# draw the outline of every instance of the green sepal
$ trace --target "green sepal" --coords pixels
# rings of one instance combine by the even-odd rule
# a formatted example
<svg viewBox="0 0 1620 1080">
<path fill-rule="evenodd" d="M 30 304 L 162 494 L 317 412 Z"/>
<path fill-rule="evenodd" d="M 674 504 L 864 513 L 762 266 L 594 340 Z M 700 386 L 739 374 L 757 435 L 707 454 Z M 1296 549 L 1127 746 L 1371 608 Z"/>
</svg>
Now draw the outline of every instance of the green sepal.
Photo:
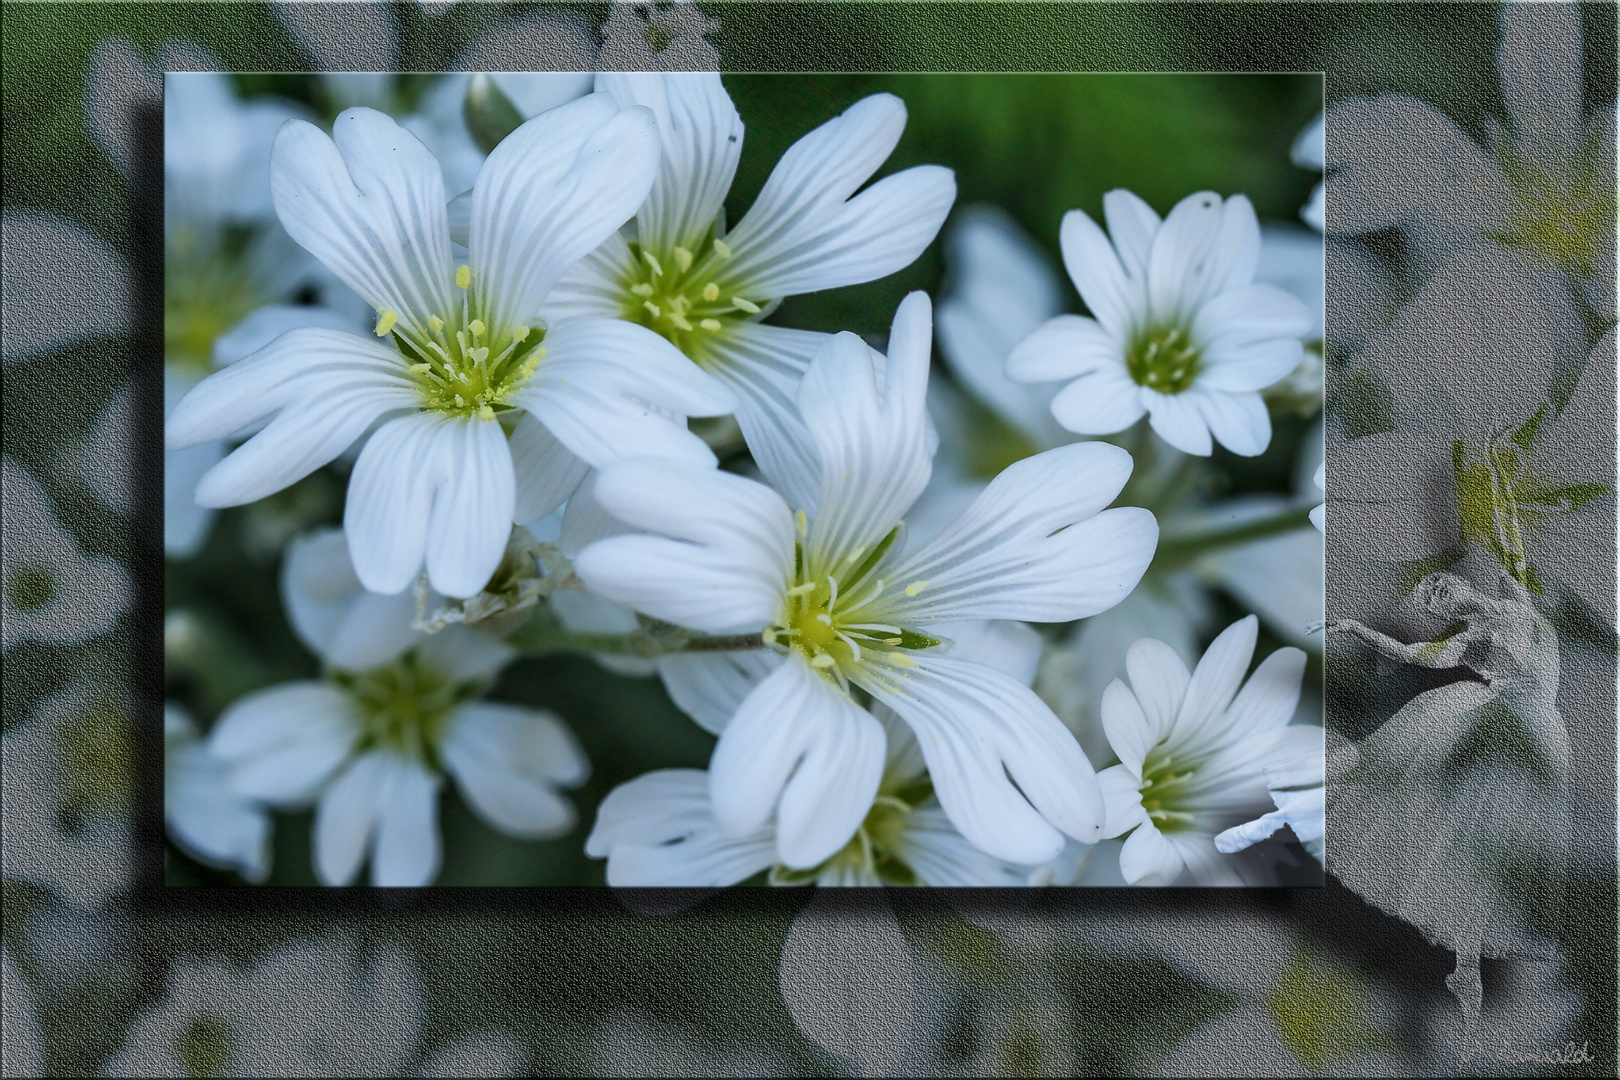
<svg viewBox="0 0 1620 1080">
<path fill-rule="evenodd" d="M 483 153 L 488 154 L 502 141 L 524 122 L 522 114 L 488 74 L 478 73 L 471 77 L 463 105 L 463 115 L 470 134 Z"/>
</svg>

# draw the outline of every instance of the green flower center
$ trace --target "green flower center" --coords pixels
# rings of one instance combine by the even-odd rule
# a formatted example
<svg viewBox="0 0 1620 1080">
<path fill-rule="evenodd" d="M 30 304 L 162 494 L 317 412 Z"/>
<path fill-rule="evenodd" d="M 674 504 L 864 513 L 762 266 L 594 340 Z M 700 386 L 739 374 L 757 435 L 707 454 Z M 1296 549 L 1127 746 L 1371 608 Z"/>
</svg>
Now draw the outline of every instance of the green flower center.
<svg viewBox="0 0 1620 1080">
<path fill-rule="evenodd" d="M 1529 556 L 1528 537 L 1552 518 L 1575 512 L 1612 489 L 1606 484 L 1552 486 L 1537 478 L 1528 467 L 1527 452 L 1539 435 L 1548 408 L 1544 406 L 1511 434 L 1497 434 L 1480 454 L 1471 452 L 1462 439 L 1453 442 L 1453 460 L 1460 527 L 1463 541 L 1480 545 L 1493 554 L 1513 578 L 1537 595 L 1544 594 L 1544 586 Z"/>
<path fill-rule="evenodd" d="M 939 640 L 892 623 L 885 616 L 891 594 L 886 581 L 875 572 L 899 535 L 898 526 L 868 551 L 854 553 L 831 571 L 808 567 L 805 549 L 806 517 L 802 511 L 796 516 L 800 537 L 795 546 L 794 585 L 789 588 L 780 607 L 776 623 L 762 633 L 766 644 L 784 652 L 797 648 L 814 668 L 841 683 L 847 682 L 849 668 L 860 666 L 877 653 L 889 664 L 906 666 L 911 660 L 895 650 L 919 650 L 939 645 Z M 904 593 L 914 598 L 928 583 L 924 581 L 905 586 Z"/>
<path fill-rule="evenodd" d="M 1498 147 L 1502 165 L 1517 204 L 1509 228 L 1493 236 L 1500 243 L 1524 249 L 1580 278 L 1594 274 L 1601 243 L 1612 242 L 1617 205 L 1612 189 L 1606 191 L 1598 161 L 1600 145 L 1592 138 L 1575 153 L 1568 173 L 1560 177 L 1518 154 L 1511 146 Z"/>
<path fill-rule="evenodd" d="M 1200 350 L 1194 346 L 1186 329 L 1179 326 L 1149 327 L 1138 332 L 1127 349 L 1126 362 L 1128 374 L 1139 385 L 1164 394 L 1180 394 L 1192 385 L 1200 369 Z"/>
<path fill-rule="evenodd" d="M 455 282 L 464 294 L 460 310 L 429 317 L 426 327 L 406 326 L 398 321 L 398 312 L 382 309 L 374 332 L 380 337 L 390 336 L 408 364 L 427 409 L 454 417 L 494 419 L 497 412 L 510 408 L 510 398 L 531 379 L 546 355 L 544 327 L 510 326 L 490 313 L 470 289 L 473 278 L 469 267 L 458 269 Z"/>
<path fill-rule="evenodd" d="M 1201 762 L 1193 758 L 1173 756 L 1162 743 L 1149 750 L 1144 760 L 1140 791 L 1143 807 L 1155 827 L 1162 833 L 1174 833 L 1193 829 L 1196 818 L 1191 806 L 1194 778 Z"/>
<path fill-rule="evenodd" d="M 331 678 L 351 696 L 360 716 L 363 734 L 358 748 L 362 751 L 379 747 L 394 750 L 437 770 L 439 747 L 446 719 L 457 705 L 477 694 L 478 686 L 472 683 L 457 683 L 422 661 L 414 651 L 390 665 L 361 674 L 334 672 Z"/>
<path fill-rule="evenodd" d="M 47 606 L 56 595 L 55 578 L 50 568 L 42 564 L 29 564 L 17 568 L 8 575 L 6 582 L 6 596 L 12 607 L 21 612 L 37 611 Z"/>
<path fill-rule="evenodd" d="M 1313 1072 L 1321 1072 L 1335 1062 L 1386 1044 L 1388 1040 L 1365 1019 L 1372 1013 L 1372 1003 L 1364 988 L 1349 974 L 1317 962 L 1303 952 L 1297 952 L 1265 1001 L 1285 1042 Z"/>
<path fill-rule="evenodd" d="M 918 874 L 902 860 L 904 834 L 914 810 L 933 795 L 932 783 L 925 777 L 902 785 L 885 782 L 863 822 L 846 846 L 831 858 L 815 868 L 799 870 L 778 866 L 772 869 L 769 880 L 772 885 L 798 885 L 813 881 L 829 869 L 842 868 L 867 875 L 874 875 L 887 885 L 912 886 L 919 884 Z"/>
<path fill-rule="evenodd" d="M 199 250 L 182 235 L 167 245 L 164 290 L 164 331 L 165 359 L 201 374 L 211 373 L 214 341 L 267 300 L 249 280 L 240 263 L 229 251 Z"/>
<path fill-rule="evenodd" d="M 214 1016 L 205 1014 L 194 1018 L 175 1043 L 176 1054 L 188 1077 L 216 1077 L 224 1075 L 229 1061 L 231 1033 L 228 1023 Z"/>
<path fill-rule="evenodd" d="M 726 280 L 724 271 L 733 254 L 723 241 L 713 240 L 700 257 L 681 245 L 664 252 L 654 252 L 631 242 L 632 262 L 624 280 L 623 317 L 659 333 L 694 361 L 704 365 L 712 359 L 712 344 L 717 334 L 758 316 L 770 300 L 748 298 Z"/>
</svg>

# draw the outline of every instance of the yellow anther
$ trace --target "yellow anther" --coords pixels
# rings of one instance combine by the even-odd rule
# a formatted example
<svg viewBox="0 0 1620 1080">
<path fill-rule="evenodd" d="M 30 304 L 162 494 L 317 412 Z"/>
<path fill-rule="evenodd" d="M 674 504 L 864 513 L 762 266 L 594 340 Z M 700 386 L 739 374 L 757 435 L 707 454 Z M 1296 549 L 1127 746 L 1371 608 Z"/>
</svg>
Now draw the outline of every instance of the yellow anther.
<svg viewBox="0 0 1620 1080">
<path fill-rule="evenodd" d="M 540 346 L 534 350 L 534 351 L 531 355 L 535 362 L 545 359 L 547 355 L 547 350 L 545 346 Z"/>
<path fill-rule="evenodd" d="M 469 265 L 464 264 L 457 269 L 455 276 L 456 286 L 464 290 L 470 287 L 471 277 L 471 271 Z"/>
<path fill-rule="evenodd" d="M 761 309 L 759 306 L 748 300 L 742 297 L 735 296 L 731 298 L 731 303 L 734 308 L 749 314 L 757 314 Z"/>
<path fill-rule="evenodd" d="M 479 410 L 479 415 L 481 419 L 487 420 L 491 420 L 495 419 L 495 413 L 492 407 L 487 404 L 483 404 Z"/>
<path fill-rule="evenodd" d="M 731 248 L 719 239 L 715 239 L 712 246 L 721 259 L 728 260 L 733 257 L 733 252 Z"/>
<path fill-rule="evenodd" d="M 479 347 L 472 350 L 470 355 L 476 363 L 483 363 L 487 360 L 489 353 L 488 347 Z"/>
<path fill-rule="evenodd" d="M 795 512 L 795 523 L 797 532 L 801 535 L 807 533 L 807 515 L 802 509 Z"/>
<path fill-rule="evenodd" d="M 519 326 L 513 330 L 513 343 L 519 343 L 525 341 L 532 329 L 525 326 Z"/>
<path fill-rule="evenodd" d="M 634 294 L 646 298 L 650 298 L 654 292 L 653 286 L 649 283 L 641 283 L 631 287 L 630 291 Z"/>
<path fill-rule="evenodd" d="M 654 318 L 658 318 L 662 316 L 662 310 L 650 301 L 645 301 L 643 306 L 652 314 Z"/>
<path fill-rule="evenodd" d="M 381 337 L 386 337 L 398 321 L 398 313 L 391 309 L 385 309 L 379 312 L 379 317 L 374 329 L 376 336 Z"/>
<path fill-rule="evenodd" d="M 762 631 L 762 641 L 767 645 L 775 644 L 777 637 L 777 631 L 773 628 L 767 628 Z"/>
<path fill-rule="evenodd" d="M 705 301 L 712 302 L 717 300 L 720 294 L 720 290 L 716 282 L 707 283 L 702 291 L 702 297 Z"/>
<path fill-rule="evenodd" d="M 787 595 L 792 596 L 802 595 L 814 591 L 819 584 L 815 582 L 805 582 L 788 590 Z"/>
<path fill-rule="evenodd" d="M 683 247 L 678 246 L 673 249 L 674 258 L 679 270 L 683 273 L 690 269 L 693 262 L 693 256 L 691 252 Z"/>
<path fill-rule="evenodd" d="M 651 268 L 653 272 L 654 276 L 661 276 L 663 271 L 660 263 L 652 253 L 644 250 L 642 253 L 644 258 Z"/>
<path fill-rule="evenodd" d="M 427 363 L 419 363 L 410 366 L 408 370 L 413 373 L 425 373 L 431 371 L 431 365 Z"/>
<path fill-rule="evenodd" d="M 427 322 L 432 333 L 439 334 L 443 330 L 445 325 L 442 319 L 436 315 L 432 315 Z"/>
<path fill-rule="evenodd" d="M 677 328 L 686 331 L 690 331 L 695 330 L 693 326 L 683 315 L 678 312 L 672 312 L 670 318 Z"/>
<path fill-rule="evenodd" d="M 826 653 L 819 653 L 810 662 L 813 667 L 824 670 L 833 666 L 837 662 L 832 656 Z"/>
<path fill-rule="evenodd" d="M 721 324 L 718 320 L 711 318 L 707 318 L 700 321 L 699 326 L 705 331 L 715 332 L 721 330 Z"/>
<path fill-rule="evenodd" d="M 915 598 L 929 583 L 925 580 L 919 580 L 907 586 L 904 591 L 907 598 Z"/>
<path fill-rule="evenodd" d="M 884 644 L 893 646 L 901 644 L 903 640 L 901 637 L 892 637 L 883 639 Z"/>
<path fill-rule="evenodd" d="M 464 408 L 466 403 L 461 395 L 457 394 L 454 398 L 455 403 L 458 408 Z"/>
<path fill-rule="evenodd" d="M 475 339 L 484 335 L 487 328 L 481 319 L 474 319 L 468 325 Z"/>
</svg>

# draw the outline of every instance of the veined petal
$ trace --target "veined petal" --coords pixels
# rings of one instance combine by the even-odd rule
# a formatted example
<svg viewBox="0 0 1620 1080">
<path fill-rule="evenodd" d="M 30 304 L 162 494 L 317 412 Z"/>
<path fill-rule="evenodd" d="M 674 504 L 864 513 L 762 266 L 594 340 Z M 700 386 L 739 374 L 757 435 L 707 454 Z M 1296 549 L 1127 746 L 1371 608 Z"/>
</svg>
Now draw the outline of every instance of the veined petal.
<svg viewBox="0 0 1620 1080">
<path fill-rule="evenodd" d="M 1257 641 L 1259 619 L 1252 614 L 1226 628 L 1211 642 L 1192 675 L 1170 736 L 1170 742 L 1180 745 L 1199 739 L 1206 728 L 1214 729 L 1242 683 Z"/>
<path fill-rule="evenodd" d="M 1122 431 L 1138 421 L 1146 411 L 1139 386 L 1118 368 L 1109 367 L 1082 374 L 1056 394 L 1051 403 L 1052 414 L 1065 429 L 1082 434 L 1109 434 Z"/>
<path fill-rule="evenodd" d="M 1148 411 L 1150 426 L 1164 441 L 1182 452 L 1198 456 L 1208 456 L 1214 451 L 1208 424 L 1191 398 L 1193 394 L 1165 395 L 1144 387 L 1141 394 Z"/>
<path fill-rule="evenodd" d="M 372 837 L 379 799 L 384 785 L 386 767 L 382 752 L 373 752 L 360 756 L 326 789 L 317 807 L 313 834 L 314 862 L 317 876 L 324 885 L 341 886 L 351 884 L 357 875 Z"/>
<path fill-rule="evenodd" d="M 921 882 L 931 887 L 951 887 L 1018 886 L 1026 883 L 1027 873 L 975 847 L 956 828 L 940 806 L 930 801 L 912 811 L 896 844 L 896 856 L 914 871 Z"/>
<path fill-rule="evenodd" d="M 1043 643 L 1039 634 L 1026 623 L 1002 620 L 983 620 L 957 623 L 936 623 L 930 629 L 952 642 L 952 653 L 956 658 L 984 664 L 1004 673 L 1027 686 L 1033 685 L 1041 657 Z"/>
<path fill-rule="evenodd" d="M 317 328 L 358 333 L 366 328 L 347 313 L 323 306 L 284 304 L 273 304 L 258 308 L 213 341 L 212 360 L 216 367 L 226 367 L 250 356 L 291 330 L 306 328 Z M 386 347 L 374 342 L 367 342 L 386 352 Z"/>
<path fill-rule="evenodd" d="M 1139 581 L 1157 548 L 1157 523 L 1148 511 L 1124 507 L 1098 512 L 1118 495 L 1132 469 L 1129 454 L 1109 444 L 1090 442 L 1053 449 L 1015 463 L 993 480 L 956 523 L 896 567 L 893 580 L 923 583 L 912 596 L 898 601 L 894 617 L 902 623 L 984 618 L 1062 623 L 1101 612 L 1121 601 Z"/>
<path fill-rule="evenodd" d="M 702 770 L 667 769 L 651 772 L 613 789 L 599 806 L 596 824 L 585 844 L 588 856 L 608 859 L 607 879 L 610 886 L 723 887 L 739 883 L 771 865 L 775 857 L 774 835 L 769 825 L 735 840 L 722 834 L 709 808 L 708 777 Z"/>
<path fill-rule="evenodd" d="M 782 296 L 874 280 L 910 264 L 937 234 L 954 199 L 955 185 L 951 171 L 934 166 L 920 166 L 881 180 L 854 198 L 850 198 L 892 152 L 905 126 L 905 106 L 892 94 L 874 94 L 800 139 L 781 158 L 752 207 L 725 240 L 735 253 L 726 275 L 768 296 Z"/>
<path fill-rule="evenodd" d="M 735 408 L 735 398 L 725 386 L 691 362 L 658 333 L 622 320 L 592 319 L 573 321 L 551 331 L 546 340 L 548 355 L 531 381 L 513 400 L 533 414 L 575 455 L 598 469 L 627 456 L 668 456 L 712 465 L 713 453 L 684 425 L 684 417 L 722 415 Z"/>
<path fill-rule="evenodd" d="M 280 805 L 298 805 L 315 794 L 353 750 L 361 731 L 347 696 L 326 683 L 300 682 L 267 688 L 237 700 L 222 715 L 207 739 L 210 751 L 230 765 L 229 786 L 238 793 Z"/>
<path fill-rule="evenodd" d="M 439 163 L 418 139 L 381 112 L 358 107 L 339 114 L 330 137 L 305 121 L 288 121 L 278 133 L 271 154 L 271 192 L 277 214 L 289 234 L 377 310 L 393 310 L 407 327 L 424 326 L 429 316 L 449 310 L 452 269 L 442 174 Z"/>
<path fill-rule="evenodd" d="M 1007 376 L 1017 382 L 1046 382 L 1072 378 L 1100 370 L 1123 369 L 1123 345 L 1103 325 L 1091 318 L 1073 315 L 1060 315 L 1047 322 L 1013 347 L 1007 358 Z"/>
<path fill-rule="evenodd" d="M 1050 861 L 1064 846 L 1061 832 L 1089 844 L 1100 837 L 1106 815 L 1094 771 L 1072 735 L 1032 690 L 989 666 L 924 653 L 916 656 L 914 665 L 863 681 L 863 686 L 898 713 L 915 732 L 941 805 L 964 836 L 982 850 L 1010 862 L 1029 865 Z"/>
<path fill-rule="evenodd" d="M 531 414 L 525 412 L 517 422 L 509 442 L 515 477 L 514 522 L 530 526 L 552 514 L 572 496 L 589 471 L 589 465 L 566 448 L 548 428 Z"/>
<path fill-rule="evenodd" d="M 631 459 L 603 471 L 595 486 L 595 497 L 615 515 L 634 526 L 665 534 L 661 536 L 618 536 L 595 542 L 575 558 L 575 569 L 590 588 L 615 601 L 689 628 L 718 633 L 766 626 L 777 612 L 792 568 L 794 527 L 791 511 L 771 489 L 752 481 L 712 469 L 653 459 Z"/>
<path fill-rule="evenodd" d="M 1213 438 L 1235 454 L 1251 457 L 1262 454 L 1269 444 L 1271 433 L 1269 414 L 1263 399 L 1256 392 L 1230 393 L 1214 390 L 1196 390 L 1183 395 L 1197 410 Z"/>
<path fill-rule="evenodd" d="M 653 250 L 666 251 L 682 245 L 695 253 L 722 210 L 735 174 L 745 128 L 717 73 L 602 73 L 597 76 L 596 89 L 610 93 L 622 105 L 641 105 L 653 110 L 662 153 L 656 181 L 636 216 L 638 240 Z"/>
<path fill-rule="evenodd" d="M 1277 730 L 1287 726 L 1297 710 L 1307 655 L 1297 648 L 1284 647 L 1268 655 L 1244 684 L 1231 704 L 1210 722 L 1177 738 L 1178 745 L 1195 753 L 1204 752 L 1259 733 Z"/>
<path fill-rule="evenodd" d="M 726 727 L 742 702 L 783 661 L 781 654 L 766 648 L 736 652 L 671 654 L 657 659 L 657 670 L 665 688 L 676 705 L 707 731 L 718 735 Z"/>
<path fill-rule="evenodd" d="M 1066 269 L 1092 314 L 1111 337 L 1117 340 L 1125 340 L 1143 313 L 1146 298 L 1143 282 L 1127 276 L 1113 245 L 1089 215 L 1080 210 L 1070 210 L 1063 218 L 1060 230 L 1060 244 Z"/>
<path fill-rule="evenodd" d="M 1252 204 L 1246 196 L 1239 194 L 1228 198 L 1223 202 L 1221 222 L 1207 266 L 1200 278 L 1198 292 L 1186 298 L 1190 304 L 1196 304 L 1207 298 L 1248 286 L 1252 282 L 1259 260 L 1261 240 L 1259 226 Z"/>
<path fill-rule="evenodd" d="M 659 137 L 651 112 L 641 107 L 621 108 L 609 94 L 594 93 L 539 115 L 516 129 L 490 154 L 473 189 L 469 248 L 474 274 L 473 289 L 504 326 L 528 325 L 538 315 L 542 302 L 567 269 L 596 248 L 632 216 L 647 197 L 659 165 Z"/>
<path fill-rule="evenodd" d="M 438 870 L 440 861 L 440 839 L 437 819 L 439 778 L 419 762 L 396 754 L 374 752 L 384 763 L 376 803 L 376 841 L 372 859 L 371 875 L 372 885 L 380 887 L 421 887 L 431 883 Z"/>
<path fill-rule="evenodd" d="M 791 506 L 813 513 L 820 482 L 820 462 L 797 408 L 796 393 L 813 358 L 829 342 L 831 335 L 748 322 L 714 338 L 708 369 L 737 397 L 736 418 L 759 470 Z"/>
<path fill-rule="evenodd" d="M 547 295 L 539 311 L 539 316 L 554 328 L 581 318 L 620 318 L 623 313 L 624 292 L 623 283 L 634 260 L 623 232 L 611 235 L 597 248 L 566 271 Z"/>
<path fill-rule="evenodd" d="M 894 528 L 924 489 L 931 473 L 925 402 L 930 350 L 930 305 L 925 293 L 911 293 L 901 304 L 895 316 L 887 362 L 879 367 L 876 354 L 853 333 L 835 334 L 812 363 L 798 392 L 799 411 L 818 453 L 821 472 L 814 527 L 810 532 L 807 554 L 812 573 L 835 572 L 841 559 L 860 558 Z"/>
<path fill-rule="evenodd" d="M 1115 679 L 1105 688 L 1100 707 L 1101 720 L 1110 745 L 1121 761 L 1121 765 L 1140 779 L 1145 756 L 1159 740 L 1156 726 L 1150 722 L 1136 696 L 1122 681 Z"/>
<path fill-rule="evenodd" d="M 576 786 L 585 779 L 589 765 L 573 736 L 559 720 L 547 712 L 496 702 L 472 702 L 459 707 L 447 722 L 441 749 L 445 769 L 454 776 L 468 803 L 491 824 L 509 834 L 526 838 L 543 838 L 561 835 L 573 827 L 575 817 L 572 805 L 556 793 L 555 788 Z"/>
<path fill-rule="evenodd" d="M 389 663 L 418 641 L 421 635 L 410 625 L 417 605 L 411 589 L 388 596 L 366 591 L 355 574 L 343 531 L 334 527 L 296 538 L 286 548 L 281 579 L 282 603 L 294 631 L 305 645 L 334 666 L 351 671 L 365 671 Z"/>
<path fill-rule="evenodd" d="M 870 808 L 881 778 L 884 756 L 884 737 L 881 725 L 829 681 L 811 669 L 802 656 L 793 655 L 749 694 L 721 735 L 710 764 L 710 802 L 716 819 L 727 834 L 741 836 L 761 828 L 776 812 L 778 855 L 787 866 L 811 868 L 837 852 L 854 834 Z"/>
<path fill-rule="evenodd" d="M 1154 745 L 1169 735 L 1182 705 L 1191 676 L 1180 654 L 1167 643 L 1151 638 L 1141 638 L 1127 649 L 1125 664 L 1133 695 L 1138 703 L 1149 730 L 1148 746 Z"/>
<path fill-rule="evenodd" d="M 1152 243 L 1161 223 L 1159 215 L 1140 197 L 1125 189 L 1116 189 L 1104 195 L 1104 212 L 1109 234 L 1123 269 L 1129 277 L 1145 281 Z"/>
<path fill-rule="evenodd" d="M 448 596 L 470 596 L 478 591 L 497 567 L 509 536 L 515 496 L 510 452 L 496 422 L 478 419 L 464 420 L 422 412 L 385 423 L 367 443 L 352 473 L 344 521 L 357 576 L 371 592 L 396 593 L 408 587 L 427 559 L 433 588 Z"/>
<path fill-rule="evenodd" d="M 1206 359 L 1212 362 L 1241 353 L 1244 346 L 1276 338 L 1301 338 L 1313 328 L 1314 318 L 1302 301 L 1275 285 L 1253 282 L 1218 293 L 1202 304 L 1193 319 L 1192 335 L 1201 345 Z"/>
<path fill-rule="evenodd" d="M 1102 837 L 1112 839 L 1149 820 L 1141 799 L 1141 776 L 1124 763 L 1106 768 L 1098 774 L 1098 784 L 1104 801 L 1106 816 Z"/>
<path fill-rule="evenodd" d="M 1191 314 L 1207 295 L 1206 286 L 1217 253 L 1216 248 L 1225 216 L 1220 197 L 1212 192 L 1199 192 L 1184 198 L 1173 208 L 1155 237 L 1150 256 L 1147 280 L 1148 301 L 1155 318 L 1178 320 Z M 1254 245 L 1258 248 L 1257 232 Z"/>
<path fill-rule="evenodd" d="M 165 421 L 165 444 L 172 449 L 229 438 L 257 424 L 288 405 L 348 387 L 371 386 L 403 403 L 389 408 L 414 406 L 419 402 L 398 351 L 355 334 L 327 329 L 305 328 L 288 331 L 251 356 L 208 376 L 190 390 L 170 411 Z"/>
<path fill-rule="evenodd" d="M 1127 838 L 1120 853 L 1120 868 L 1125 881 L 1131 885 L 1154 886 L 1172 885 L 1184 868 L 1183 858 L 1176 846 L 1170 843 L 1149 820 L 1136 827 Z"/>
<path fill-rule="evenodd" d="M 1253 393 L 1271 386 L 1296 370 L 1306 357 L 1300 339 L 1275 339 L 1236 348 L 1207 352 L 1204 357 L 1205 367 L 1199 374 L 1197 388 L 1204 391 L 1234 393 Z"/>
</svg>

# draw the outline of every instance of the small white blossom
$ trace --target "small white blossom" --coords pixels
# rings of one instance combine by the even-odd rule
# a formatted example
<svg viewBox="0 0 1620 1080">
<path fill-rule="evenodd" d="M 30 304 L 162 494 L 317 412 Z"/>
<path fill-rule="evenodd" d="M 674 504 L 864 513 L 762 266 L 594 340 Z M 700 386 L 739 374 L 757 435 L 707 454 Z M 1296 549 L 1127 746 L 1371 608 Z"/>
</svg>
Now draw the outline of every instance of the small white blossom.
<svg viewBox="0 0 1620 1080">
<path fill-rule="evenodd" d="M 237 870 L 247 880 L 261 884 L 269 872 L 270 821 L 265 807 L 233 791 L 225 784 L 226 762 L 213 755 L 199 739 L 194 722 L 177 706 L 166 702 L 164 714 L 164 816 L 170 840 L 194 858 L 211 865 Z"/>
<path fill-rule="evenodd" d="M 1268 765 L 1312 755 L 1321 771 L 1323 729 L 1310 725 L 1289 726 L 1298 704 L 1306 654 L 1290 646 L 1276 650 L 1244 681 L 1257 639 L 1258 621 L 1252 614 L 1218 634 L 1192 674 L 1172 648 L 1151 638 L 1133 644 L 1125 661 L 1131 685 L 1115 679 L 1102 701 L 1103 725 L 1120 762 L 1099 775 L 1108 809 L 1107 836 L 1128 835 L 1120 855 L 1120 868 L 1128 884 L 1171 885 L 1186 871 L 1193 883 L 1207 885 L 1244 884 L 1238 864 L 1217 853 L 1215 834 L 1262 814 L 1273 805 L 1265 782 Z"/>
<path fill-rule="evenodd" d="M 712 464 L 713 456 L 681 418 L 729 411 L 732 396 L 655 334 L 618 320 L 583 320 L 548 330 L 539 307 L 565 270 L 626 220 L 643 201 L 657 167 L 657 135 L 651 113 L 595 93 L 527 121 L 490 154 L 467 201 L 470 263 L 454 266 L 442 172 L 431 152 L 386 115 L 364 108 L 345 111 L 334 124 L 335 140 L 308 123 L 289 121 L 278 134 L 271 162 L 273 197 L 286 230 L 377 310 L 376 339 L 329 330 L 295 329 L 193 389 L 168 418 L 168 445 L 176 448 L 222 438 L 268 423 L 199 482 L 196 499 L 206 506 L 238 505 L 272 494 L 334 459 L 377 423 L 351 475 L 344 522 L 359 579 L 372 591 L 393 594 L 411 583 L 424 564 L 435 589 L 452 597 L 473 596 L 499 565 L 514 520 L 538 520 L 564 501 L 587 463 L 602 465 L 628 454 L 654 453 Z"/>
<path fill-rule="evenodd" d="M 1312 327 L 1312 315 L 1300 301 L 1278 288 L 1253 281 L 1260 256 L 1260 231 L 1250 202 L 1241 194 L 1225 200 L 1207 191 L 1186 197 L 1162 220 L 1144 201 L 1125 190 L 1115 190 L 1104 197 L 1108 236 L 1081 210 L 1064 216 L 1060 238 L 1065 265 L 1093 317 L 1058 316 L 1017 346 L 1007 360 L 1009 377 L 1021 382 L 1069 381 L 1052 400 L 1053 415 L 1068 430 L 1093 435 L 1122 431 L 1147 414 L 1151 426 L 1166 442 L 1188 454 L 1210 455 L 1214 439 L 1238 455 L 1257 456 L 1270 443 L 1271 423 L 1259 392 L 1291 373 L 1303 360 L 1302 338 Z"/>
</svg>

